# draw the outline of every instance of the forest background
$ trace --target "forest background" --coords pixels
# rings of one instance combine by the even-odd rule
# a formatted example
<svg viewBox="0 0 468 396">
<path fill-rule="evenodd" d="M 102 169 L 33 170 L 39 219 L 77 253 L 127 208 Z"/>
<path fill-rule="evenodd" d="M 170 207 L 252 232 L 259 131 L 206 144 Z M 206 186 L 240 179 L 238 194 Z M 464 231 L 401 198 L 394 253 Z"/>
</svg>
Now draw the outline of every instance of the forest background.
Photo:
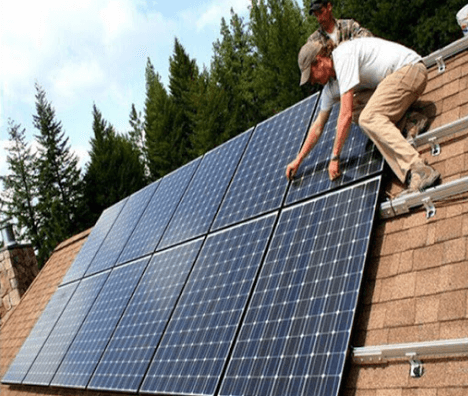
<svg viewBox="0 0 468 396">
<path fill-rule="evenodd" d="M 316 20 L 308 14 L 310 0 L 304 0 L 302 7 L 292 0 L 252 0 L 248 18 L 241 18 L 233 10 L 229 21 L 222 19 L 220 23 L 220 38 L 214 42 L 210 68 L 201 69 L 176 37 L 169 63 L 169 83 L 165 88 L 160 75 L 148 57 L 145 73 L 146 89 L 144 108 L 140 111 L 133 104 L 129 110 L 129 126 L 127 131 L 117 131 L 94 104 L 93 111 L 92 137 L 90 143 L 89 160 L 82 170 L 78 166 L 78 159 L 71 150 L 67 136 L 44 89 L 36 82 L 36 113 L 32 115 L 36 142 L 26 141 L 26 129 L 10 118 L 8 122 L 9 147 L 7 159 L 9 174 L 1 177 L 2 189 L 0 196 L 1 221 L 13 219 L 19 241 L 33 243 L 41 267 L 58 243 L 92 226 L 106 208 L 235 136 L 317 91 L 319 86 L 299 87 L 300 73 L 296 62 L 299 49 L 318 27 Z M 424 56 L 462 37 L 455 15 L 466 4 L 466 0 L 437 1 L 433 0 L 334 0 L 333 5 L 335 18 L 353 18 L 377 36 L 403 44 Z"/>
</svg>

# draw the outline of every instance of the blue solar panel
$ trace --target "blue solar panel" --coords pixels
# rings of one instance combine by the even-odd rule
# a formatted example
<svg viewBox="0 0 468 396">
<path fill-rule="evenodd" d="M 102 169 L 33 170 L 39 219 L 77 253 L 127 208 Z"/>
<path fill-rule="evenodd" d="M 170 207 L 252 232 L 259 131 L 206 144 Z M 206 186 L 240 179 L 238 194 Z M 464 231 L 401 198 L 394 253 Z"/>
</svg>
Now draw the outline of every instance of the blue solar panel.
<svg viewBox="0 0 468 396">
<path fill-rule="evenodd" d="M 103 212 L 98 221 L 93 228 L 85 243 L 82 247 L 68 271 L 63 279 L 62 284 L 65 284 L 82 278 L 107 235 L 128 199 L 128 197 L 107 209 Z"/>
<path fill-rule="evenodd" d="M 300 150 L 316 107 L 318 95 L 314 95 L 195 160 L 104 212 L 48 307 L 2 382 L 45 385 L 107 391 L 180 395 L 205 395 L 338 396 L 379 190 L 383 159 L 357 127 L 352 129 L 341 156 L 342 178 L 334 182 L 329 182 L 327 169 L 335 132 L 337 112 L 335 107 L 321 141 L 301 166 L 292 184 L 285 177 L 286 166 Z"/>
<path fill-rule="evenodd" d="M 20 384 L 23 380 L 36 357 L 53 328 L 55 324 L 77 287 L 79 282 L 76 282 L 62 287 L 54 294 L 25 342 L 16 356 L 16 357 L 2 381 L 6 383 Z"/>
<path fill-rule="evenodd" d="M 211 230 L 216 230 L 267 212 L 279 208 L 283 201 L 288 185 L 288 181 L 285 176 L 285 170 L 288 162 L 299 150 L 306 134 L 317 100 L 318 95 L 314 95 L 258 125 L 248 146 L 245 154 L 225 198 Z"/>
<path fill-rule="evenodd" d="M 134 291 L 149 260 L 147 257 L 113 269 L 87 317 L 66 354 L 51 383 L 52 386 L 80 388 L 85 388 L 103 352 L 118 322 Z"/>
<path fill-rule="evenodd" d="M 156 182 L 135 193 L 128 198 L 128 202 L 125 206 L 92 262 L 90 266 L 86 272 L 86 276 L 111 268 L 116 264 L 118 258 L 147 205 L 159 184 Z"/>
<path fill-rule="evenodd" d="M 89 389 L 127 391 L 136 392 L 140 386 L 165 327 L 187 278 L 202 244 L 203 240 L 199 239 L 190 243 L 184 244 L 161 252 L 154 255 L 111 340 L 89 384 Z"/>
<path fill-rule="evenodd" d="M 250 304 L 221 387 L 219 395 L 263 395 L 280 396 L 295 395 L 334 396 L 338 394 L 364 267 L 380 184 L 380 176 L 356 186 L 344 189 L 290 208 L 282 212 Z"/>
<path fill-rule="evenodd" d="M 166 176 L 160 181 L 160 185 L 150 202 L 120 257 L 117 263 L 121 263 L 138 258 L 150 253 L 154 252 L 168 224 L 196 170 L 199 165 L 201 158 L 200 157 Z"/>
<path fill-rule="evenodd" d="M 162 239 L 159 249 L 202 235 L 208 231 L 231 179 L 244 151 L 253 129 L 252 129 L 235 138 L 205 155 L 197 172 Z"/>
<path fill-rule="evenodd" d="M 107 278 L 108 272 L 82 280 L 64 311 L 44 345 L 24 380 L 22 384 L 28 384 L 49 385 L 61 361 L 94 302 L 103 284 Z"/>
<path fill-rule="evenodd" d="M 141 389 L 142 393 L 185 394 L 213 394 L 226 361 L 270 237 L 276 220 L 276 214 L 271 214 L 265 217 L 210 235 L 207 239 L 165 332 Z"/>
<path fill-rule="evenodd" d="M 345 186 L 369 176 L 377 174 L 383 170 L 384 163 L 383 158 L 375 146 L 356 124 L 352 124 L 349 134 L 340 156 L 340 169 L 342 174 L 340 178 L 330 182 L 328 171 L 328 167 L 332 152 L 340 106 L 336 104 L 333 108 L 318 144 L 303 162 L 296 175 L 287 196 L 286 203 L 291 204 L 337 188 Z M 294 153 L 288 162 L 293 160 L 298 153 Z"/>
</svg>

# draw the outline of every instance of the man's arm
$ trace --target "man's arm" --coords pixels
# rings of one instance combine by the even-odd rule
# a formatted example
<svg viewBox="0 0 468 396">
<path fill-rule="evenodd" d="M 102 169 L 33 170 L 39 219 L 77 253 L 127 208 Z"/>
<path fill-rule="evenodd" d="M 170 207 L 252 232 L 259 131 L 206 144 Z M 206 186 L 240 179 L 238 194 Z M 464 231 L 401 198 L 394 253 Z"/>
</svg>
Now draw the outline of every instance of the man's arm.
<svg viewBox="0 0 468 396">
<path fill-rule="evenodd" d="M 332 159 L 329 165 L 329 176 L 332 181 L 341 175 L 339 168 L 339 157 L 349 132 L 350 127 L 352 120 L 353 99 L 354 93 L 354 89 L 351 89 L 341 96 L 340 101 L 340 111 L 338 119 L 336 134 L 332 154 Z"/>
<path fill-rule="evenodd" d="M 295 160 L 288 164 L 286 171 L 286 176 L 290 181 L 293 178 L 302 162 L 313 148 L 314 148 L 320 137 L 323 131 L 325 125 L 329 117 L 330 111 L 320 111 L 315 121 L 310 128 L 305 142 L 302 148 L 298 154 Z"/>
</svg>

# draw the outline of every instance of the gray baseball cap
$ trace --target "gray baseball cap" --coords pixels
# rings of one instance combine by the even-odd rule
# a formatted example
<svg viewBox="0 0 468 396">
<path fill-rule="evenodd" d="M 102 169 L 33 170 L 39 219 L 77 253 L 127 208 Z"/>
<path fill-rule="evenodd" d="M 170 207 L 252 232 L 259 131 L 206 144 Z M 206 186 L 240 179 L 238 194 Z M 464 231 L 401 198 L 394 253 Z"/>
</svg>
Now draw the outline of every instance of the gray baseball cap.
<svg viewBox="0 0 468 396">
<path fill-rule="evenodd" d="M 316 58 L 320 51 L 322 50 L 323 46 L 320 42 L 316 41 L 307 41 L 306 45 L 303 45 L 299 53 L 298 58 L 298 64 L 301 71 L 301 75 L 300 86 L 301 86 L 310 80 L 310 68 L 312 64 L 316 61 Z"/>
</svg>

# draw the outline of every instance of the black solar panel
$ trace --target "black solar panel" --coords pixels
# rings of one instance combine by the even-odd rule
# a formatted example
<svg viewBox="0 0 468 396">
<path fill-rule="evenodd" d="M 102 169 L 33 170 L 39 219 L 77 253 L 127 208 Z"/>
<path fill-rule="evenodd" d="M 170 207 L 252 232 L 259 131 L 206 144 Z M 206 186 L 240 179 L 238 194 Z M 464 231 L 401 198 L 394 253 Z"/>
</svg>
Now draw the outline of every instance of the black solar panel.
<svg viewBox="0 0 468 396">
<path fill-rule="evenodd" d="M 162 334 L 202 244 L 202 238 L 189 243 L 185 244 L 161 252 L 154 255 L 111 340 L 89 384 L 89 388 L 98 390 L 137 391 L 143 379 Z"/>
<path fill-rule="evenodd" d="M 209 236 L 202 250 L 156 353 L 141 389 L 142 393 L 185 394 L 213 394 L 215 390 L 232 344 L 261 262 L 276 219 L 276 213 Z"/>
<path fill-rule="evenodd" d="M 61 361 L 89 311 L 108 275 L 108 271 L 89 278 L 83 279 L 80 283 L 50 335 L 45 343 L 22 384 L 28 384 L 49 385 Z"/>
<path fill-rule="evenodd" d="M 337 395 L 339 388 L 368 247 L 380 184 L 380 176 L 352 188 L 348 188 L 288 209 L 282 213 L 237 341 L 219 395 L 301 395 L 330 396 Z"/>
<path fill-rule="evenodd" d="M 288 163 L 300 149 L 314 111 L 318 95 L 314 95 L 258 125 L 255 129 L 253 136 L 221 207 L 220 211 L 215 220 L 212 230 L 216 230 L 267 212 L 279 208 L 282 203 L 288 185 L 288 181 L 285 176 L 285 170 Z"/>
<path fill-rule="evenodd" d="M 115 221 L 128 199 L 128 197 L 107 209 L 102 213 L 99 219 L 93 228 L 85 243 L 76 257 L 74 261 L 63 279 L 62 284 L 69 283 L 81 279 L 85 274 L 94 257 Z"/>
<path fill-rule="evenodd" d="M 51 383 L 52 386 L 82 388 L 86 387 L 117 324 L 134 291 L 149 260 L 147 257 L 113 269 L 82 326 L 66 354 Z"/>
<path fill-rule="evenodd" d="M 160 181 L 160 185 L 156 192 L 149 203 L 140 220 L 117 262 L 122 263 L 138 258 L 155 251 L 158 244 L 168 224 L 196 170 L 199 165 L 201 158 L 200 157 L 166 176 Z"/>
<path fill-rule="evenodd" d="M 32 331 L 20 350 L 14 362 L 10 367 L 2 381 L 6 383 L 20 384 L 23 380 L 54 326 L 77 287 L 79 282 L 77 282 L 61 287 L 52 297 Z"/>
<path fill-rule="evenodd" d="M 206 154 L 174 216 L 161 242 L 159 249 L 193 238 L 208 232 L 210 226 L 222 200 L 233 174 L 237 167 L 253 129 L 252 129 Z"/>
<path fill-rule="evenodd" d="M 127 203 L 115 223 L 92 262 L 90 266 L 86 272 L 86 276 L 111 268 L 116 264 L 117 260 L 132 232 L 139 220 L 148 203 L 152 197 L 159 183 L 153 183 L 130 196 Z"/>
<path fill-rule="evenodd" d="M 356 124 L 352 124 L 348 137 L 340 155 L 340 163 L 341 177 L 331 182 L 328 173 L 328 167 L 332 152 L 340 106 L 336 104 L 333 108 L 318 144 L 310 153 L 301 165 L 295 177 L 287 196 L 286 203 L 291 204 L 314 196 L 318 194 L 336 189 L 383 171 L 384 160 L 374 145 Z M 290 159 L 291 162 L 295 157 L 296 152 Z"/>
</svg>

